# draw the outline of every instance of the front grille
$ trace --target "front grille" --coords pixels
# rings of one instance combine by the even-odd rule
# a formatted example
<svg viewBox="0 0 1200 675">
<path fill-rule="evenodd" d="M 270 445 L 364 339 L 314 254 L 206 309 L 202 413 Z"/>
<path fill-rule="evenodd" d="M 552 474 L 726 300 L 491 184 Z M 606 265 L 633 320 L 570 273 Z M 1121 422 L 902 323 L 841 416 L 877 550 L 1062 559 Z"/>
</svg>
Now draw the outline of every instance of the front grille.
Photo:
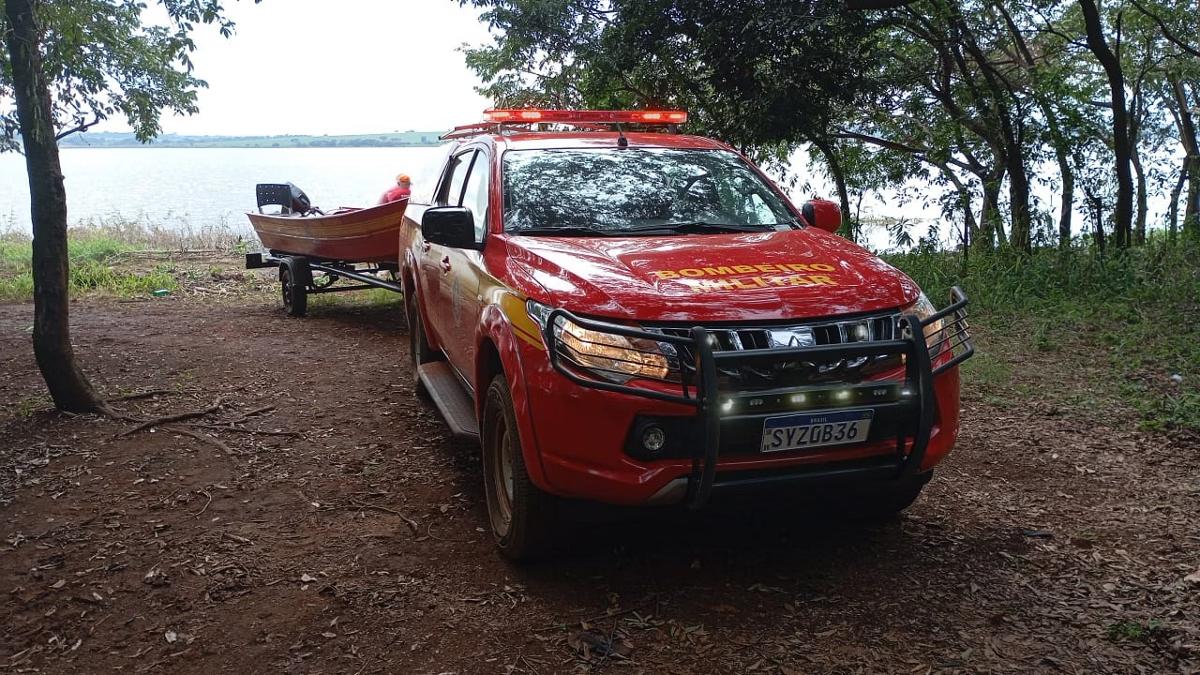
<svg viewBox="0 0 1200 675">
<path fill-rule="evenodd" d="M 856 342 L 893 340 L 900 336 L 899 313 L 886 314 L 833 321 L 828 320 L 791 324 L 766 324 L 750 326 L 719 326 L 706 328 L 715 341 L 714 351 L 738 351 L 846 344 Z M 830 383 L 854 383 L 869 379 L 872 375 L 899 367 L 903 364 L 900 356 L 879 356 L 818 362 L 789 359 L 762 365 L 719 368 L 720 390 L 748 390 Z M 676 346 L 672 349 L 678 354 L 677 366 L 687 379 L 695 380 L 695 356 L 690 346 Z M 690 327 L 646 327 L 650 332 L 683 337 L 690 337 Z"/>
</svg>

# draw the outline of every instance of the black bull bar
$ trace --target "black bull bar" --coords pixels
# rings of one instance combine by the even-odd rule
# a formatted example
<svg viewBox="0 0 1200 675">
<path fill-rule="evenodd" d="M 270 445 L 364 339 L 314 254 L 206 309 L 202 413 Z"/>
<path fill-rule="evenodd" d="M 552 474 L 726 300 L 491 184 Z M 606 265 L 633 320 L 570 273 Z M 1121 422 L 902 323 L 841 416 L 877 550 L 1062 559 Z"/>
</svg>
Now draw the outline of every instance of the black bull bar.
<svg viewBox="0 0 1200 675">
<path fill-rule="evenodd" d="M 936 414 L 936 402 L 933 387 L 935 377 L 969 358 L 974 352 L 966 319 L 967 296 L 956 286 L 951 291 L 951 305 L 923 319 L 911 312 L 903 313 L 898 320 L 897 339 L 849 342 L 826 345 L 768 349 L 714 350 L 715 339 L 706 328 L 695 325 L 687 336 L 656 332 L 578 316 L 564 309 L 552 310 L 541 327 L 553 369 L 580 386 L 695 407 L 695 420 L 703 439 L 691 452 L 692 464 L 685 501 L 689 508 L 699 508 L 707 502 L 715 481 L 721 434 L 720 396 L 751 396 L 754 392 L 720 391 L 718 373 L 742 367 L 787 361 L 822 362 L 902 356 L 905 373 L 902 391 L 910 392 L 905 401 L 907 423 L 896 427 L 897 458 L 894 478 L 915 474 L 920 468 L 929 442 Z M 678 381 L 660 380 L 680 388 L 678 392 L 615 382 L 595 376 L 598 369 L 578 362 L 579 351 L 565 342 L 560 334 L 567 321 L 590 331 L 661 345 L 670 345 L 693 357 L 690 371 L 680 363 Z M 635 363 L 614 357 L 602 357 L 607 362 Z M 940 321 L 941 327 L 926 334 L 926 328 Z M 911 451 L 904 453 L 907 439 L 912 438 Z M 828 412 L 832 409 L 803 412 Z"/>
</svg>

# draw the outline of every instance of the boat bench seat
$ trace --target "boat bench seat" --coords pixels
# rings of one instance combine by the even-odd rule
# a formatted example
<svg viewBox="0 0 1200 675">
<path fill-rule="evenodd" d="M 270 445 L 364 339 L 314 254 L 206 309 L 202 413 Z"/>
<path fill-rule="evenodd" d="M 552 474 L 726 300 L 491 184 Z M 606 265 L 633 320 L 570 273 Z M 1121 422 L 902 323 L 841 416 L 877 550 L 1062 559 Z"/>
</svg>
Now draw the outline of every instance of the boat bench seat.
<svg viewBox="0 0 1200 675">
<path fill-rule="evenodd" d="M 258 210 L 262 214 L 264 206 L 279 206 L 282 214 L 298 213 L 302 215 L 307 214 L 312 208 L 310 200 L 304 192 L 289 182 L 279 184 L 265 183 L 256 185 L 256 194 Z"/>
</svg>

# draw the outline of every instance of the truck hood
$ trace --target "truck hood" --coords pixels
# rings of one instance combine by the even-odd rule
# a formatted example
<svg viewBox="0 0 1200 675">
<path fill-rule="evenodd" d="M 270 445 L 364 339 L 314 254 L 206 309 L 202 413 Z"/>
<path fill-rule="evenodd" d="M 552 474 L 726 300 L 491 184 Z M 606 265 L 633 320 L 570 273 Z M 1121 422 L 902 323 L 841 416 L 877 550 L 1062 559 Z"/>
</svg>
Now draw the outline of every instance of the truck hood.
<svg viewBox="0 0 1200 675">
<path fill-rule="evenodd" d="M 723 322 L 804 319 L 898 308 L 916 300 L 920 290 L 908 277 L 864 249 L 844 239 L 815 228 L 797 230 L 750 233 L 648 237 L 555 237 L 502 235 L 512 275 L 529 281 L 533 299 L 583 315 L 643 321 Z"/>
</svg>

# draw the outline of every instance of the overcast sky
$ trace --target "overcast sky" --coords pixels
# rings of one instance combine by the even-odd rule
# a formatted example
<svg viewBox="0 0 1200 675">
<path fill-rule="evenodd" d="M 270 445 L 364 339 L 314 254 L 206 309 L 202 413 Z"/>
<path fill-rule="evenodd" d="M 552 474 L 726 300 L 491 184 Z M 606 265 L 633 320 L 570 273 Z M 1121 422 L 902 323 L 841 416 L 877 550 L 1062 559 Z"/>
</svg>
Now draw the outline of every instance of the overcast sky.
<svg viewBox="0 0 1200 675">
<path fill-rule="evenodd" d="M 210 85 L 199 92 L 199 113 L 190 117 L 164 116 L 162 124 L 165 133 L 254 135 L 269 134 L 347 134 L 413 130 L 438 130 L 478 120 L 489 102 L 473 91 L 480 81 L 465 67 L 461 44 L 477 45 L 490 41 L 488 30 L 473 8 L 461 8 L 454 0 L 346 0 L 336 3 L 319 0 L 264 0 L 259 4 L 245 0 L 225 3 L 238 28 L 230 39 L 221 38 L 210 26 L 197 31 L 196 74 Z M 126 125 L 112 121 L 102 130 L 128 130 Z"/>
</svg>

